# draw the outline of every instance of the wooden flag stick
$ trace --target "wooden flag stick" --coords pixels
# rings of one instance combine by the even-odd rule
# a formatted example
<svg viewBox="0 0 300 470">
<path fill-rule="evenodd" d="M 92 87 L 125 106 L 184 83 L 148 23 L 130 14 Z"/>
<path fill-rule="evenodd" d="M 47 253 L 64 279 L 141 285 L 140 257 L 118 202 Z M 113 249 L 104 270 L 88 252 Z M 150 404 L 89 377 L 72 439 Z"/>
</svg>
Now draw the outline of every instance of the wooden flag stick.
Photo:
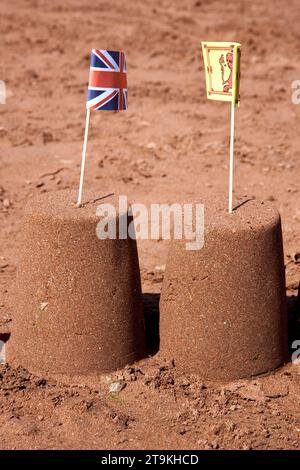
<svg viewBox="0 0 300 470">
<path fill-rule="evenodd" d="M 231 120 L 230 141 L 230 158 L 229 179 L 229 205 L 228 207 L 229 213 L 232 213 L 233 206 L 232 202 L 233 196 L 233 177 L 234 155 L 234 141 L 235 119 L 235 103 L 233 100 L 231 103 Z"/>
<path fill-rule="evenodd" d="M 86 118 L 85 130 L 83 148 L 82 157 L 81 170 L 80 181 L 78 197 L 77 206 L 81 206 L 82 202 L 82 198 L 84 179 L 85 166 L 86 158 L 87 145 L 88 137 L 89 126 L 90 114 L 90 109 L 87 109 Z"/>
</svg>

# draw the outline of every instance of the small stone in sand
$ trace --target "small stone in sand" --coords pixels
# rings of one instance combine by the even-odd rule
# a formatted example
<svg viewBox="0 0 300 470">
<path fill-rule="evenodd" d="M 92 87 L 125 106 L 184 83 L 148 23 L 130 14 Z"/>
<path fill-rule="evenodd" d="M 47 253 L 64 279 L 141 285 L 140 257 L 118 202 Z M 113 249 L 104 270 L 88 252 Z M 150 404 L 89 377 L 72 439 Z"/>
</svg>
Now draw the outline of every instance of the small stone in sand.
<svg viewBox="0 0 300 470">
<path fill-rule="evenodd" d="M 119 393 L 125 388 L 126 384 L 124 381 L 117 381 L 119 382 L 114 382 L 109 385 L 109 392 L 112 394 L 117 394 Z"/>
</svg>

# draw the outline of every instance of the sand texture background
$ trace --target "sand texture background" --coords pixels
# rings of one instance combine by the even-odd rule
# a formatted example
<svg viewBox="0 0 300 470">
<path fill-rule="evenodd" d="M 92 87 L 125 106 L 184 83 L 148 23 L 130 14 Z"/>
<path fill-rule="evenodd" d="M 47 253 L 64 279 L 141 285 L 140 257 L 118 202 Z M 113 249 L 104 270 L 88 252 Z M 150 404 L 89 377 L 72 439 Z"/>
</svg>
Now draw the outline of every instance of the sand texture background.
<svg viewBox="0 0 300 470">
<path fill-rule="evenodd" d="M 300 204 L 299 189 L 300 107 L 291 103 L 291 83 L 300 77 L 300 8 L 298 0 L 283 3 L 279 0 L 254 1 L 153 0 L 133 1 L 43 0 L 2 0 L 0 7 L 1 20 L 0 77 L 7 85 L 7 103 L 0 106 L 0 333 L 7 334 L 14 316 L 13 288 L 18 256 L 18 244 L 22 242 L 21 224 L 24 205 L 32 196 L 61 188 L 76 188 L 78 184 L 85 117 L 85 99 L 91 48 L 124 49 L 127 55 L 129 95 L 129 110 L 125 113 L 92 113 L 85 187 L 101 193 L 105 188 L 128 196 L 130 200 L 145 203 L 179 202 L 187 198 L 199 198 L 212 191 L 227 191 L 230 107 L 228 103 L 207 102 L 206 98 L 200 40 L 236 40 L 242 43 L 241 108 L 237 111 L 235 193 L 270 201 L 282 214 L 291 341 L 300 338 L 297 299 L 297 291 L 300 277 Z M 266 449 L 275 448 L 294 449 L 300 446 L 299 366 L 289 364 L 268 376 L 222 385 L 201 382 L 197 377 L 179 374 L 174 365 L 155 356 L 114 376 L 123 380 L 126 386 L 115 400 L 111 398 L 107 382 L 101 380 L 93 385 L 67 385 L 29 374 L 26 370 L 0 366 L 0 448 L 68 448 L 145 448 Z M 138 242 L 145 307 L 149 353 L 157 352 L 158 301 L 169 242 L 148 240 Z"/>
</svg>

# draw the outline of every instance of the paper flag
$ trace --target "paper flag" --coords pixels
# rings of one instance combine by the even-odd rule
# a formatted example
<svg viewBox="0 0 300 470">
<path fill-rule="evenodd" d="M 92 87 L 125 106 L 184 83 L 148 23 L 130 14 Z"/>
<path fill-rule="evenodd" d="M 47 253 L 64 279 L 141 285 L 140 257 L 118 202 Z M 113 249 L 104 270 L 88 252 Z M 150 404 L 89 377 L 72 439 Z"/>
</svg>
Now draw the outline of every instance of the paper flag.
<svg viewBox="0 0 300 470">
<path fill-rule="evenodd" d="M 124 52 L 92 49 L 89 81 L 87 101 L 87 109 L 102 110 L 111 110 L 115 111 L 127 109 L 127 84 L 126 61 Z"/>
<path fill-rule="evenodd" d="M 214 100 L 234 102 L 235 106 L 239 106 L 240 102 L 239 87 L 240 89 L 240 64 L 241 46 L 239 43 L 229 42 L 202 42 L 202 47 L 205 69 L 206 82 L 207 98 Z"/>
</svg>

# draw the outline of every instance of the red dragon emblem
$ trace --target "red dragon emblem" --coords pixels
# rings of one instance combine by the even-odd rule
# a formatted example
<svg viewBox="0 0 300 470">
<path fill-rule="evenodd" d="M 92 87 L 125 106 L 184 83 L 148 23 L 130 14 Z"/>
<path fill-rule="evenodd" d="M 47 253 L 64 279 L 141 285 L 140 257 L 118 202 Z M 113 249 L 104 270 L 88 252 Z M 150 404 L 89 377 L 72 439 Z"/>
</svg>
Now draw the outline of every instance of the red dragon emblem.
<svg viewBox="0 0 300 470">
<path fill-rule="evenodd" d="M 233 53 L 229 51 L 226 55 L 226 63 L 225 61 L 223 53 L 220 57 L 219 62 L 221 67 L 222 79 L 223 88 L 223 92 L 230 92 L 228 91 L 232 89 L 232 83 L 233 63 Z M 225 68 L 227 65 L 230 70 L 230 74 L 228 78 L 224 80 Z"/>
</svg>

